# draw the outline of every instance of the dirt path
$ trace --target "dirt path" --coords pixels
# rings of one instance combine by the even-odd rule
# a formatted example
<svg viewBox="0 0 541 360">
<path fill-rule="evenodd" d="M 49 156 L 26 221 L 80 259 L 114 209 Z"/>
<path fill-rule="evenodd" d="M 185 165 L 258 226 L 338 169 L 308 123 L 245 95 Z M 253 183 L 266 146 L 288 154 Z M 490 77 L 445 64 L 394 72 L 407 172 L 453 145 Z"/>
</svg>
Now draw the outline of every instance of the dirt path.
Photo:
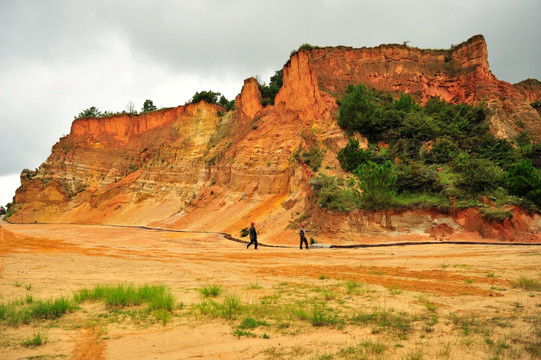
<svg viewBox="0 0 541 360">
<path fill-rule="evenodd" d="M 401 358 L 420 350 L 430 359 L 447 352 L 454 354 L 450 358 L 475 358 L 500 351 L 518 354 L 515 358 L 532 358 L 527 346 L 539 346 L 539 291 L 512 287 L 520 278 L 541 281 L 540 250 L 538 246 L 509 246 L 432 244 L 354 249 L 310 249 L 262 247 L 258 250 L 246 250 L 244 245 L 228 240 L 221 234 L 175 232 L 135 228 L 83 225 L 22 225 L 2 223 L 0 227 L 0 304 L 32 296 L 35 300 L 71 296 L 74 291 L 91 288 L 98 284 L 162 284 L 170 288 L 178 303 L 183 304 L 165 326 L 150 316 L 144 320 L 127 311 L 110 310 L 99 304 L 83 304 L 80 309 L 55 322 L 14 326 L 1 323 L 0 352 L 8 359 L 42 356 L 79 359 L 86 353 L 89 359 L 175 359 L 194 358 L 241 359 L 324 358 L 346 358 L 345 350 L 367 341 L 400 344 L 386 348 L 381 358 Z M 199 310 L 206 300 L 195 289 L 217 283 L 224 292 L 213 301 L 219 302 L 233 294 L 252 311 L 248 316 L 265 318 L 268 325 L 250 331 L 256 335 L 234 336 L 246 314 L 227 319 L 202 316 Z M 311 310 L 311 301 L 320 301 L 348 321 L 340 326 L 314 326 L 304 320 L 277 320 L 259 307 L 268 305 L 284 309 L 299 303 Z M 353 313 L 375 309 L 407 314 L 415 329 L 407 338 L 397 340 L 396 335 L 376 330 L 373 325 L 353 325 Z M 534 339 L 526 344 L 507 341 L 508 347 L 497 348 L 490 345 L 484 332 L 469 346 L 461 346 L 464 339 L 461 318 L 474 314 L 494 328 L 491 333 L 506 338 Z M 47 332 L 48 343 L 37 347 L 23 347 L 20 342 L 40 328 Z M 492 323 L 494 318 L 505 319 L 511 327 L 501 327 Z M 425 318 L 440 319 L 426 331 Z M 358 290 L 348 288 L 346 284 L 359 284 Z M 455 345 L 449 350 L 449 340 Z"/>
</svg>

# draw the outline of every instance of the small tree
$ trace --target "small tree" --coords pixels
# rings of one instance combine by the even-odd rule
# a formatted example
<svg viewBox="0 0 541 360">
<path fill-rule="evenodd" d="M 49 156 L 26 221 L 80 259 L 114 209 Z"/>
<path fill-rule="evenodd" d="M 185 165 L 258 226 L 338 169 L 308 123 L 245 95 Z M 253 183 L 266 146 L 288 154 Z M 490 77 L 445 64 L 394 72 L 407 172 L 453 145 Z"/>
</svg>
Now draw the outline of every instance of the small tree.
<svg viewBox="0 0 541 360">
<path fill-rule="evenodd" d="M 273 105 L 276 96 L 283 84 L 283 70 L 282 69 L 275 71 L 275 73 L 270 79 L 269 85 L 262 83 L 258 80 L 259 85 L 258 86 L 262 96 L 262 105 L 266 106 L 267 105 Z"/>
<path fill-rule="evenodd" d="M 84 110 L 74 117 L 75 119 L 82 118 L 96 117 L 100 117 L 102 114 L 98 109 L 98 108 L 93 106 L 89 108 Z"/>
<path fill-rule="evenodd" d="M 224 95 L 222 95 L 217 103 L 227 109 L 229 111 L 234 109 L 235 105 L 235 101 L 233 100 L 229 101 Z"/>
<path fill-rule="evenodd" d="M 370 156 L 370 152 L 367 150 L 365 151 L 359 148 L 359 141 L 355 138 L 351 138 L 346 146 L 342 149 L 341 149 L 337 155 L 337 158 L 340 164 L 343 169 L 350 172 L 354 170 L 360 165 L 364 163 L 369 160 Z"/>
<path fill-rule="evenodd" d="M 387 161 L 381 165 L 379 165 L 371 161 L 368 161 L 357 168 L 354 172 L 358 180 L 359 188 L 363 191 L 361 198 L 364 207 L 373 210 L 379 210 L 387 208 L 392 205 L 392 200 L 396 193 L 394 188 L 397 178 L 398 177 L 394 174 L 392 162 Z"/>
<path fill-rule="evenodd" d="M 506 187 L 514 194 L 525 197 L 535 203 L 536 205 L 541 207 L 541 175 L 529 159 L 523 159 L 508 171 L 506 175 Z"/>
<path fill-rule="evenodd" d="M 218 98 L 221 94 L 222 93 L 211 91 L 202 91 L 200 92 L 196 92 L 193 96 L 191 102 L 191 103 L 195 103 L 203 100 L 209 103 L 213 104 L 217 104 L 218 102 Z"/>
<path fill-rule="evenodd" d="M 453 164 L 455 168 L 460 174 L 462 178 L 458 181 L 458 185 L 464 189 L 475 193 L 479 193 L 488 190 L 493 190 L 497 188 L 501 179 L 503 174 L 502 170 L 491 162 L 490 160 L 463 152 L 456 157 Z"/>
<path fill-rule="evenodd" d="M 137 114 L 137 110 L 135 108 L 135 103 L 134 105 L 133 101 L 129 101 L 126 106 L 126 110 L 128 114 L 133 115 Z"/>
<path fill-rule="evenodd" d="M 142 112 L 145 113 L 145 112 L 149 112 L 157 110 L 157 107 L 154 105 L 152 100 L 147 99 L 144 103 L 142 108 Z"/>
</svg>

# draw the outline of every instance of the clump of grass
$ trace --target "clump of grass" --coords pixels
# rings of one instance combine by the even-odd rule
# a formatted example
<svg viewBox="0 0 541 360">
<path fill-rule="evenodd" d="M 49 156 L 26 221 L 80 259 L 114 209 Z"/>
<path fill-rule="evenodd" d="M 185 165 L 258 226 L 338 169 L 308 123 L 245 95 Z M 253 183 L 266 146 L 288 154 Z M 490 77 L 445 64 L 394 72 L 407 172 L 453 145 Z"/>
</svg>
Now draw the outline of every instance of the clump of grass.
<svg viewBox="0 0 541 360">
<path fill-rule="evenodd" d="M 401 294 L 403 292 L 402 290 L 398 288 L 396 284 L 393 284 L 388 287 L 389 292 L 393 295 L 393 296 Z"/>
<path fill-rule="evenodd" d="M 162 325 L 164 325 L 165 326 L 172 316 L 170 312 L 165 309 L 159 309 L 155 311 L 154 310 L 154 315 L 157 320 L 161 321 Z"/>
<path fill-rule="evenodd" d="M 349 359 L 366 359 L 373 358 L 374 356 L 383 354 L 387 350 L 387 345 L 382 342 L 378 340 L 376 342 L 368 341 L 364 341 L 355 345 L 340 350 L 337 354 L 340 358 Z"/>
<path fill-rule="evenodd" d="M 514 281 L 512 281 L 512 286 L 515 288 L 521 288 L 525 290 L 537 291 L 541 291 L 541 284 L 538 280 L 524 277 L 521 276 L 518 280 Z"/>
<path fill-rule="evenodd" d="M 32 303 L 29 308 L 31 317 L 37 319 L 55 319 L 60 317 L 66 313 L 77 309 L 77 305 L 71 301 L 64 297 L 62 297 L 52 300 L 40 300 Z"/>
<path fill-rule="evenodd" d="M 242 305 L 239 299 L 235 295 L 231 295 L 227 297 L 220 303 L 213 300 L 209 300 L 193 305 L 193 308 L 201 313 L 201 314 L 213 317 L 214 318 L 223 318 L 229 320 L 235 318 L 237 314 L 241 311 Z"/>
<path fill-rule="evenodd" d="M 323 289 L 322 294 L 324 299 L 328 301 L 336 298 L 336 294 L 335 292 L 331 290 Z"/>
<path fill-rule="evenodd" d="M 372 325 L 372 333 L 378 333 L 382 331 L 387 331 L 396 334 L 401 339 L 406 339 L 408 334 L 412 331 L 412 317 L 405 313 L 395 314 L 390 310 L 380 310 L 376 309 L 371 313 L 360 313 L 355 315 L 350 319 L 351 323 L 361 325 Z"/>
<path fill-rule="evenodd" d="M 260 290 L 264 288 L 257 282 L 253 283 L 253 282 L 248 285 L 248 289 L 253 290 Z"/>
<path fill-rule="evenodd" d="M 115 286 L 107 285 L 97 285 L 92 289 L 83 289 L 76 292 L 72 295 L 77 304 L 86 301 L 103 301 L 108 307 L 124 307 L 138 305 L 145 303 L 151 304 L 152 310 L 160 308 L 170 311 L 174 308 L 174 298 L 168 289 L 163 285 L 145 285 L 137 287 L 130 284 L 120 284 Z"/>
<path fill-rule="evenodd" d="M 35 347 L 43 345 L 48 342 L 47 341 L 47 337 L 39 331 L 38 332 L 34 332 L 33 336 L 27 338 L 21 342 L 21 345 L 25 347 Z"/>
<path fill-rule="evenodd" d="M 234 330 L 233 335 L 239 338 L 243 336 L 250 337 L 256 337 L 258 336 L 254 333 L 246 330 L 243 330 L 238 328 Z"/>
<path fill-rule="evenodd" d="M 423 352 L 421 348 L 417 348 L 417 349 L 412 350 L 405 355 L 406 356 L 402 358 L 405 360 L 422 360 L 423 358 Z"/>
<path fill-rule="evenodd" d="M 328 326 L 334 326 L 339 325 L 344 322 L 336 315 L 331 313 L 331 310 L 325 307 L 321 306 L 313 306 L 311 310 L 308 314 L 308 320 L 312 325 L 317 327 Z"/>
<path fill-rule="evenodd" d="M 419 302 L 423 304 L 429 311 L 434 312 L 438 309 L 438 305 L 434 304 L 435 303 L 430 302 L 429 298 L 425 295 L 422 295 L 418 297 L 419 301 Z"/>
<path fill-rule="evenodd" d="M 197 289 L 204 297 L 216 297 L 220 295 L 222 291 L 222 289 L 220 285 L 214 284 L 212 285 L 204 286 L 204 287 Z"/>
<path fill-rule="evenodd" d="M 270 325 L 267 322 L 254 319 L 255 318 L 247 317 L 240 323 L 238 327 L 242 329 L 254 329 L 260 326 L 266 326 Z"/>
<path fill-rule="evenodd" d="M 347 282 L 346 283 L 346 290 L 348 294 L 360 294 L 360 290 L 361 284 L 357 282 L 353 281 L 349 281 Z"/>
<path fill-rule="evenodd" d="M 328 276 L 324 274 L 320 274 L 318 278 L 320 280 L 326 280 L 330 278 Z"/>
</svg>

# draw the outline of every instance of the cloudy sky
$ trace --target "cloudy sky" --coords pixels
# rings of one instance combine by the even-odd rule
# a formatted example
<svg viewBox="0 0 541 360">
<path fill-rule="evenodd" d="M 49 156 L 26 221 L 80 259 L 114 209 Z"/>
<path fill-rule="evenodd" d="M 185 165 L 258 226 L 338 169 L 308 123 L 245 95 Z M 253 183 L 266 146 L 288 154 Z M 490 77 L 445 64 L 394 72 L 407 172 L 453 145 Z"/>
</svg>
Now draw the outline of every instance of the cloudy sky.
<svg viewBox="0 0 541 360">
<path fill-rule="evenodd" d="M 342 45 L 359 47 L 408 41 L 411 47 L 446 49 L 477 34 L 483 34 L 487 42 L 491 70 L 499 79 L 514 83 L 529 78 L 541 79 L 541 49 L 539 38 L 541 31 L 541 1 L 537 0 L 269 0 L 43 0 L 0 0 L 0 205 L 11 201 L 22 169 L 39 167 L 60 137 L 69 133 L 73 116 L 93 105 L 100 110 L 122 111 L 131 100 L 139 110 L 145 99 L 150 99 L 159 107 L 183 105 L 196 91 L 207 90 L 219 91 L 231 100 L 240 92 L 244 78 L 258 76 L 265 81 L 288 60 L 290 52 L 305 43 L 322 46 Z"/>
</svg>

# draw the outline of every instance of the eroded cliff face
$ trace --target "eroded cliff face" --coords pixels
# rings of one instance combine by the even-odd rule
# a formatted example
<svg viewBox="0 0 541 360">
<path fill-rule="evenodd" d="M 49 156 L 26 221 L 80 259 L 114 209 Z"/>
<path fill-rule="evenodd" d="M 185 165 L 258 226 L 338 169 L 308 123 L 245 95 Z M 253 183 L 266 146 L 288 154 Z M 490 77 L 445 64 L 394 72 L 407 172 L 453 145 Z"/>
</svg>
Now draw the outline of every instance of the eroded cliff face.
<svg viewBox="0 0 541 360">
<path fill-rule="evenodd" d="M 520 91 L 524 94 L 524 96 L 529 103 L 532 103 L 541 100 L 541 82 L 536 79 L 527 79 L 514 85 Z"/>
<path fill-rule="evenodd" d="M 402 45 L 383 45 L 373 48 L 364 48 L 356 49 L 343 47 L 317 48 L 310 51 L 299 51 L 291 60 L 292 65 L 296 57 L 302 58 L 307 57 L 302 63 L 309 67 L 304 72 L 315 77 L 319 90 L 336 95 L 343 94 L 348 85 L 362 83 L 368 87 L 395 93 L 408 93 L 422 103 L 435 95 L 451 103 L 467 102 L 471 104 L 485 101 L 488 109 L 487 114 L 493 133 L 497 136 L 504 138 L 514 137 L 525 131 L 531 134 L 534 139 L 541 139 L 541 117 L 530 105 L 533 91 L 528 92 L 529 96 L 525 95 L 526 91 L 498 79 L 489 70 L 487 46 L 484 38 L 480 34 L 449 50 L 423 50 Z"/>
<path fill-rule="evenodd" d="M 58 142 L 47 160 L 37 172 L 25 172 L 15 198 L 19 211 L 11 217 L 11 221 L 136 224 L 197 230 L 223 231 L 235 234 L 252 221 L 256 221 L 261 236 L 268 242 L 279 242 L 295 236 L 291 226 L 300 215 L 319 212 L 309 199 L 310 189 L 309 181 L 314 171 L 299 161 L 299 155 L 314 148 L 326 149 L 321 167 L 329 172 L 341 173 L 335 154 L 347 143 L 347 137 L 337 125 L 337 99 L 343 95 L 348 85 L 362 83 L 381 90 L 410 93 L 422 102 L 433 96 L 439 96 L 447 101 L 476 103 L 485 100 L 492 129 L 497 136 L 512 137 L 526 130 L 536 139 L 541 139 L 541 122 L 538 114 L 529 104 L 531 93 L 495 78 L 489 70 L 486 44 L 481 36 L 477 36 L 449 50 L 422 50 L 400 45 L 384 45 L 374 48 L 355 49 L 342 47 L 301 50 L 293 54 L 283 70 L 283 85 L 276 97 L 274 106 L 263 107 L 257 81 L 248 78 L 236 100 L 236 110 L 225 113 L 224 108 L 204 102 L 133 116 L 125 115 L 99 119 L 81 119 L 74 121 L 69 135 Z M 363 231 L 389 233 L 387 224 L 381 227 L 376 220 L 362 231 L 370 217 L 352 214 L 348 219 L 320 214 L 327 222 L 318 226 L 322 238 L 331 237 L 343 229 L 352 234 Z M 443 225 L 422 234 L 428 236 L 445 230 Z"/>
</svg>

